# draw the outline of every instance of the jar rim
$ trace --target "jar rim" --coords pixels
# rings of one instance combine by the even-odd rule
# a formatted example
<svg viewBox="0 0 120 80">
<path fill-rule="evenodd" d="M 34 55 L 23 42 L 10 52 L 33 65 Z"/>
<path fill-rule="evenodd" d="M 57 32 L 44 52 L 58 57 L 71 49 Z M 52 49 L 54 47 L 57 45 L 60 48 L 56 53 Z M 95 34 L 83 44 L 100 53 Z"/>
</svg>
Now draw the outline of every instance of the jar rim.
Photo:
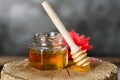
<svg viewBox="0 0 120 80">
<path fill-rule="evenodd" d="M 56 32 L 52 32 L 48 33 L 35 33 L 34 37 L 33 38 L 33 39 L 35 43 L 40 45 L 41 46 L 56 46 L 63 45 L 64 44 L 62 35 L 60 33 Z"/>
</svg>

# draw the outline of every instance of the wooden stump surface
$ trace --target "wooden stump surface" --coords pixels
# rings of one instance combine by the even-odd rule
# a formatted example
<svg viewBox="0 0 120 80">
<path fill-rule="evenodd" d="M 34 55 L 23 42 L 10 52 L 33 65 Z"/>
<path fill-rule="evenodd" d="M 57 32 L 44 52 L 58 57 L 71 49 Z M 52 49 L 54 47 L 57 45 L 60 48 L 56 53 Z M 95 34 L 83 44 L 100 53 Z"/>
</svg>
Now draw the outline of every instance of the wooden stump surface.
<svg viewBox="0 0 120 80">
<path fill-rule="evenodd" d="M 29 66 L 29 64 L 28 59 L 17 61 L 15 61 L 5 64 L 2 70 L 1 75 L 1 80 L 117 80 L 117 66 L 111 63 L 106 61 L 102 61 L 98 59 L 94 58 L 94 62 L 92 62 L 92 64 L 93 70 L 86 72 L 82 72 L 76 71 L 69 69 L 69 67 L 64 69 L 58 70 L 39 70 L 35 68 Z M 74 65 L 74 64 L 71 60 L 69 63 L 69 66 Z"/>
</svg>

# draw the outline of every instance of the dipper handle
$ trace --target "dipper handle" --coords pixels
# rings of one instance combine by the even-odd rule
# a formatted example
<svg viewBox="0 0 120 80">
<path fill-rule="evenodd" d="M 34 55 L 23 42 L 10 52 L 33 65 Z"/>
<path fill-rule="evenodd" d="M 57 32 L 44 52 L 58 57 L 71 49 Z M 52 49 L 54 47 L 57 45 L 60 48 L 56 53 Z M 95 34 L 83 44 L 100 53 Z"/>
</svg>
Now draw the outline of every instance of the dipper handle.
<svg viewBox="0 0 120 80">
<path fill-rule="evenodd" d="M 65 27 L 62 22 L 59 18 L 55 12 L 49 4 L 48 2 L 44 1 L 43 0 L 42 5 L 43 7 L 53 22 L 59 31 L 67 42 L 71 49 L 71 51 L 74 51 L 79 48 L 74 42 L 70 36 L 65 28 Z"/>
</svg>

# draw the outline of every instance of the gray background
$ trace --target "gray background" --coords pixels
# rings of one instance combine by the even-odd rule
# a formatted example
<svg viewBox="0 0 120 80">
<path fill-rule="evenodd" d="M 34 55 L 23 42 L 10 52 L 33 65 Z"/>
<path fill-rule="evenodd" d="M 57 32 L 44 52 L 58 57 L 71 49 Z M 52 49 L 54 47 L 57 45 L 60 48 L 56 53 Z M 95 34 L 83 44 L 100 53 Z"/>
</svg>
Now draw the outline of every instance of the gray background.
<svg viewBox="0 0 120 80">
<path fill-rule="evenodd" d="M 91 37 L 90 42 L 90 44 L 94 46 L 93 47 L 92 49 L 88 51 L 88 55 L 91 56 L 120 56 L 120 29 L 120 0 L 47 0 L 52 6 L 55 10 L 63 22 L 67 29 L 69 31 L 73 29 L 77 32 L 81 34 L 85 34 L 87 36 Z M 32 42 L 32 38 L 35 33 L 40 32 L 44 32 L 57 31 L 56 27 L 54 25 L 49 18 L 46 13 L 43 9 L 40 3 L 43 0 L 0 0 L 0 55 L 19 56 L 24 56 L 28 55 L 28 47 Z"/>
</svg>

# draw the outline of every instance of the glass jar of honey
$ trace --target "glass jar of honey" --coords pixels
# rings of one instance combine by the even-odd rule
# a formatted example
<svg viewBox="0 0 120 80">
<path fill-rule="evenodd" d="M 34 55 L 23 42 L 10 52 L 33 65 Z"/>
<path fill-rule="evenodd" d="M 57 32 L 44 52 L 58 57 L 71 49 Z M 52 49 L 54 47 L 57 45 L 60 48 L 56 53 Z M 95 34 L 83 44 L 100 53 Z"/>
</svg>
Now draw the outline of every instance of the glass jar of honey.
<svg viewBox="0 0 120 80">
<path fill-rule="evenodd" d="M 30 45 L 29 50 L 29 62 L 30 66 L 35 67 L 39 69 L 46 70 L 61 69 L 67 66 L 68 62 L 68 49 L 67 49 L 65 44 L 62 41 L 62 36 L 56 32 L 51 32 L 49 33 L 36 33 L 34 36 L 33 40 L 33 44 Z"/>
</svg>

